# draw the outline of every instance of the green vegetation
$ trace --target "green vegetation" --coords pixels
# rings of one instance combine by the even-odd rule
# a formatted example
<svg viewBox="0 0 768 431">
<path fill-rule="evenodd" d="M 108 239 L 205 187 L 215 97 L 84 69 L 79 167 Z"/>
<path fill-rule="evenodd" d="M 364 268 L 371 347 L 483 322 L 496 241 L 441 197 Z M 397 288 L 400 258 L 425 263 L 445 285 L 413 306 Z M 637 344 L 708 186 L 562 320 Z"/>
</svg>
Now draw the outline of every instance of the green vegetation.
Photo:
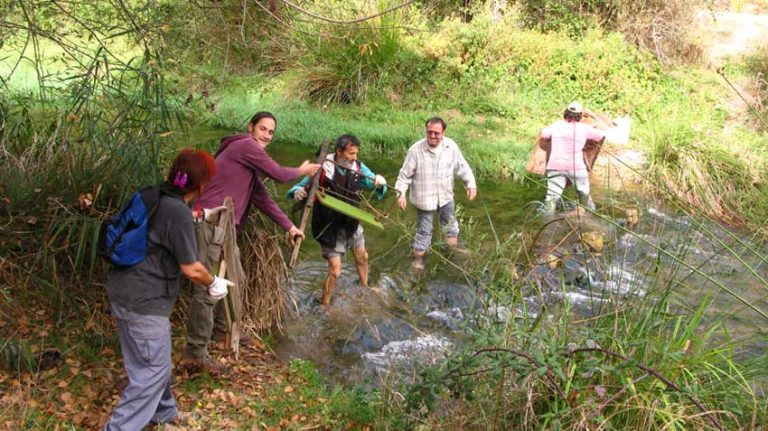
<svg viewBox="0 0 768 431">
<path fill-rule="evenodd" d="M 750 104 L 750 108 L 755 118 L 754 123 L 756 128 L 765 133 L 768 129 L 768 119 L 766 118 L 768 99 L 768 80 L 765 79 L 768 72 L 768 46 L 763 46 L 757 48 L 753 53 L 745 58 L 744 66 L 745 72 L 748 76 L 755 77 L 754 92 L 756 97 L 751 101 L 746 101 Z"/>
<path fill-rule="evenodd" d="M 374 411 L 368 396 L 363 392 L 343 389 L 338 387 L 330 389 L 323 381 L 319 373 L 310 362 L 299 360 L 289 362 L 289 370 L 293 376 L 293 386 L 287 383 L 280 384 L 268 391 L 274 394 L 290 394 L 286 396 L 272 396 L 265 400 L 255 400 L 251 406 L 258 412 L 263 412 L 265 416 L 275 418 L 268 421 L 268 425 L 279 425 L 279 418 L 299 415 L 309 417 L 324 418 L 327 426 L 333 429 L 340 429 L 359 428 L 372 423 L 374 419 Z"/>
<path fill-rule="evenodd" d="M 660 194 L 685 213 L 749 228 L 765 239 L 764 217 L 768 207 L 764 119 L 766 54 L 763 48 L 744 60 L 732 59 L 721 72 L 730 79 L 757 77 L 755 116 L 745 120 L 731 114 L 728 102 L 736 96 L 718 74 L 697 64 L 702 52 L 690 23 L 691 3 L 684 1 L 517 1 L 500 10 L 493 1 L 419 1 L 368 20 L 350 21 L 398 6 L 397 0 L 300 2 L 310 14 L 276 1 L 279 10 L 269 10 L 268 2 L 195 2 L 111 0 L 90 5 L 40 1 L 11 2 L 1 7 L 7 19 L 0 24 L 0 149 L 0 214 L 8 221 L 0 224 L 0 316 L 13 336 L 42 338 L 76 354 L 78 359 L 53 372 L 28 374 L 14 399 L 1 407 L 19 417 L 18 426 L 45 429 L 58 421 L 74 428 L 97 425 L 78 414 L 71 400 L 78 397 L 108 410 L 111 392 L 96 390 L 83 379 L 65 382 L 82 371 L 119 369 L 115 342 L 103 301 L 104 267 L 97 262 L 94 246 L 100 220 L 115 210 L 131 189 L 159 179 L 174 149 L 195 141 L 188 131 L 203 126 L 242 130 L 253 111 L 267 109 L 278 115 L 277 142 L 311 148 L 346 131 L 359 135 L 369 150 L 398 160 L 423 132 L 423 120 L 440 114 L 480 177 L 524 182 L 526 158 L 539 127 L 559 117 L 565 104 L 576 98 L 595 111 L 633 117 L 632 146 L 648 153 L 649 167 L 641 174 L 647 191 Z M 298 428 L 317 423 L 336 429 L 426 427 L 452 429 L 530 428 L 534 429 L 752 429 L 766 421 L 766 403 L 761 391 L 766 378 L 759 361 L 737 356 L 748 341 L 729 338 L 725 317 L 708 318 L 713 305 L 706 300 L 687 309 L 676 300 L 680 262 L 671 258 L 648 270 L 651 289 L 644 297 L 612 298 L 594 318 L 575 322 L 568 303 L 548 317 L 526 318 L 474 328 L 471 345 L 436 367 L 423 370 L 415 384 L 372 392 L 328 387 L 310 363 L 298 361 L 270 374 L 264 400 L 247 391 L 232 398 L 219 381 L 187 380 L 181 389 L 189 395 L 206 390 L 212 407 L 193 397 L 182 401 L 214 411 L 211 427 L 233 428 L 266 425 Z M 513 310 L 533 288 L 516 280 L 508 269 L 520 241 L 516 236 L 508 244 L 497 239 L 495 253 L 471 273 L 497 302 Z M 21 319 L 28 304 L 46 321 L 41 328 Z M 64 409 L 56 417 L 24 400 Z M 217 422 L 240 413 L 230 403 L 250 412 L 235 423 Z M 758 275 L 759 266 L 742 261 L 740 270 Z M 651 45 L 662 19 L 664 43 Z M 114 386 L 114 375 L 98 375 L 104 386 Z M 46 338 L 56 328 L 73 336 Z M 760 300 L 746 300 L 746 308 L 761 309 Z M 53 385 L 63 390 L 51 393 L 37 385 Z"/>
<path fill-rule="evenodd" d="M 420 412 L 419 418 L 440 428 L 447 426 L 515 423 L 519 429 L 658 429 L 698 427 L 702 429 L 750 429 L 765 420 L 764 406 L 758 410 L 760 417 L 752 418 L 757 397 L 749 383 L 756 377 L 754 365 L 737 364 L 730 355 L 734 345 L 728 344 L 713 349 L 711 335 L 723 329 L 704 325 L 700 321 L 706 302 L 692 317 L 672 314 L 666 302 L 651 304 L 632 300 L 609 306 L 605 313 L 574 329 L 566 310 L 554 324 L 541 325 L 535 321 L 525 320 L 511 325 L 501 332 L 491 329 L 476 335 L 477 344 L 452 358 L 440 367 L 423 371 L 419 383 L 412 386 L 407 400 L 409 412 Z M 439 406 L 452 398 L 464 406 L 449 417 L 441 416 Z M 722 415 L 711 410 L 729 412 Z"/>
</svg>

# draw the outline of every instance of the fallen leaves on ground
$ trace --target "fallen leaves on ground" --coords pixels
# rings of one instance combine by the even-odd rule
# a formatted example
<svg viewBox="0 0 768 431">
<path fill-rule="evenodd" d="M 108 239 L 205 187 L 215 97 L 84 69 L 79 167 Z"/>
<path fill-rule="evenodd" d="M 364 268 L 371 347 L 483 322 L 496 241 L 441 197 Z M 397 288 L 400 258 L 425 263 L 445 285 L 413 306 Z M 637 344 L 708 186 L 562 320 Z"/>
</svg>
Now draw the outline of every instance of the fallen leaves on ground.
<svg viewBox="0 0 768 431">
<path fill-rule="evenodd" d="M 75 340 L 64 352 L 65 361 L 53 369 L 19 373 L 3 370 L 0 375 L 0 428 L 11 430 L 58 429 L 102 430 L 127 383 L 122 359 L 116 348 L 105 345 L 93 351 L 93 337 L 87 333 L 93 328 L 83 325 L 65 334 L 54 324 L 50 313 L 40 310 L 31 313 L 27 311 L 0 323 L 0 332 L 17 337 L 30 339 L 37 349 L 49 346 L 51 337 L 61 340 Z M 272 354 L 262 349 L 242 348 L 237 363 L 224 351 L 213 349 L 214 356 L 231 366 L 231 372 L 223 377 L 215 378 L 206 374 L 192 374 L 179 365 L 184 343 L 183 334 L 176 334 L 174 341 L 174 378 L 173 391 L 181 411 L 193 413 L 196 418 L 186 429 L 195 430 L 224 429 L 273 430 L 325 430 L 339 427 L 339 418 L 325 417 L 322 413 L 304 414 L 307 408 L 324 402 L 323 398 L 306 400 L 298 389 L 307 384 Z M 366 429 L 349 423 L 341 429 Z M 89 358 L 78 356 L 79 352 L 92 352 Z M 107 338 L 103 341 L 116 343 L 116 338 Z"/>
</svg>

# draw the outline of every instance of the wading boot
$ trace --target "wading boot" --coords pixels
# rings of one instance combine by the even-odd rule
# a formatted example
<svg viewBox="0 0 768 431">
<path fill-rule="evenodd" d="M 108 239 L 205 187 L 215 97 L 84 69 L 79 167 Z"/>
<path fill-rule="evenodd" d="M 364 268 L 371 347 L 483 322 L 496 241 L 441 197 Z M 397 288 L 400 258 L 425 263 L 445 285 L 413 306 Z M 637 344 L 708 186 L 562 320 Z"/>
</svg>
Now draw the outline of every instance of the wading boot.
<svg viewBox="0 0 768 431">
<path fill-rule="evenodd" d="M 555 199 L 549 199 L 544 201 L 541 207 L 541 214 L 546 215 L 551 215 L 555 213 L 556 212 L 557 204 L 557 200 Z"/>
<path fill-rule="evenodd" d="M 591 211 L 595 211 L 596 207 L 590 195 L 585 193 L 578 192 L 579 202 L 580 204 Z"/>
</svg>

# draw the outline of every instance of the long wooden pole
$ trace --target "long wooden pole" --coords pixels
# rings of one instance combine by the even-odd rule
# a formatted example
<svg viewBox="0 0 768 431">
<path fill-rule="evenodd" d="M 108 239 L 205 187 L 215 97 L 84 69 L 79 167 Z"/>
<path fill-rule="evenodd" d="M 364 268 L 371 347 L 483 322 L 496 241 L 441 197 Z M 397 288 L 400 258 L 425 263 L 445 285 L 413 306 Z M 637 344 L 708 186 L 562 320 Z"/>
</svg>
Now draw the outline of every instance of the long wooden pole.
<svg viewBox="0 0 768 431">
<path fill-rule="evenodd" d="M 312 183 L 307 196 L 305 205 L 300 223 L 299 229 L 303 232 L 305 228 L 314 202 L 314 198 L 319 185 L 319 183 L 322 167 L 328 152 L 329 140 L 325 139 L 321 145 L 319 154 L 316 162 L 321 165 L 320 169 L 314 174 Z M 290 261 L 288 267 L 293 269 L 298 258 L 302 238 L 296 238 Z"/>
<path fill-rule="evenodd" d="M 236 234 L 234 222 L 234 204 L 232 198 L 228 196 L 223 202 L 227 209 L 220 214 L 219 227 L 224 230 L 224 239 L 222 251 L 222 256 L 218 270 L 222 274 L 221 277 L 225 276 L 236 285 L 229 288 L 229 294 L 223 299 L 228 328 L 226 340 L 226 345 L 234 354 L 237 361 L 239 354 L 241 300 L 243 289 L 242 284 L 245 279 L 242 274 L 240 265 L 236 261 Z"/>
</svg>

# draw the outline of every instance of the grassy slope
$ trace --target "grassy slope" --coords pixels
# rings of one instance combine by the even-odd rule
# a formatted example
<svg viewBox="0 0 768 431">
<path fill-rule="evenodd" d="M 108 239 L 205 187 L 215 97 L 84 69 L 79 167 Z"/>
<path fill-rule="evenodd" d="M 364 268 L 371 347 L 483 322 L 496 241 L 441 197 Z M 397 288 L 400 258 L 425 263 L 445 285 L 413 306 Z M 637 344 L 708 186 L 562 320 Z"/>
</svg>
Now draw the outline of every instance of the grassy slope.
<svg viewBox="0 0 768 431">
<path fill-rule="evenodd" d="M 457 140 L 478 175 L 497 179 L 522 178 L 529 150 L 540 127 L 560 117 L 564 105 L 577 98 L 588 107 L 611 116 L 628 115 L 633 119 L 630 147 L 648 153 L 650 164 L 645 182 L 651 192 L 670 192 L 685 202 L 684 207 L 698 209 L 706 214 L 737 225 L 758 225 L 768 202 L 760 191 L 767 158 L 762 145 L 763 136 L 728 113 L 735 94 L 715 72 L 695 65 L 663 68 L 647 55 L 626 44 L 620 35 L 593 30 L 577 41 L 556 33 L 543 34 L 517 28 L 513 22 L 490 24 L 479 17 L 469 26 L 447 20 L 429 36 L 412 36 L 401 44 L 428 71 L 421 82 L 403 84 L 391 75 L 413 73 L 412 69 L 395 62 L 381 86 L 369 92 L 366 101 L 343 105 L 307 102 L 295 81 L 310 78 L 294 72 L 267 76 L 255 74 L 221 79 L 211 72 L 210 96 L 216 107 L 206 122 L 211 125 L 242 129 L 251 112 L 262 109 L 274 110 L 280 119 L 277 141 L 314 147 L 324 139 L 348 132 L 359 135 L 368 148 L 400 159 L 410 144 L 423 136 L 423 121 L 434 114 L 445 117 L 449 124 L 447 135 Z M 744 72 L 734 64 L 723 69 L 733 80 Z M 471 52 L 475 57 L 467 61 L 454 57 L 453 52 Z"/>
</svg>

